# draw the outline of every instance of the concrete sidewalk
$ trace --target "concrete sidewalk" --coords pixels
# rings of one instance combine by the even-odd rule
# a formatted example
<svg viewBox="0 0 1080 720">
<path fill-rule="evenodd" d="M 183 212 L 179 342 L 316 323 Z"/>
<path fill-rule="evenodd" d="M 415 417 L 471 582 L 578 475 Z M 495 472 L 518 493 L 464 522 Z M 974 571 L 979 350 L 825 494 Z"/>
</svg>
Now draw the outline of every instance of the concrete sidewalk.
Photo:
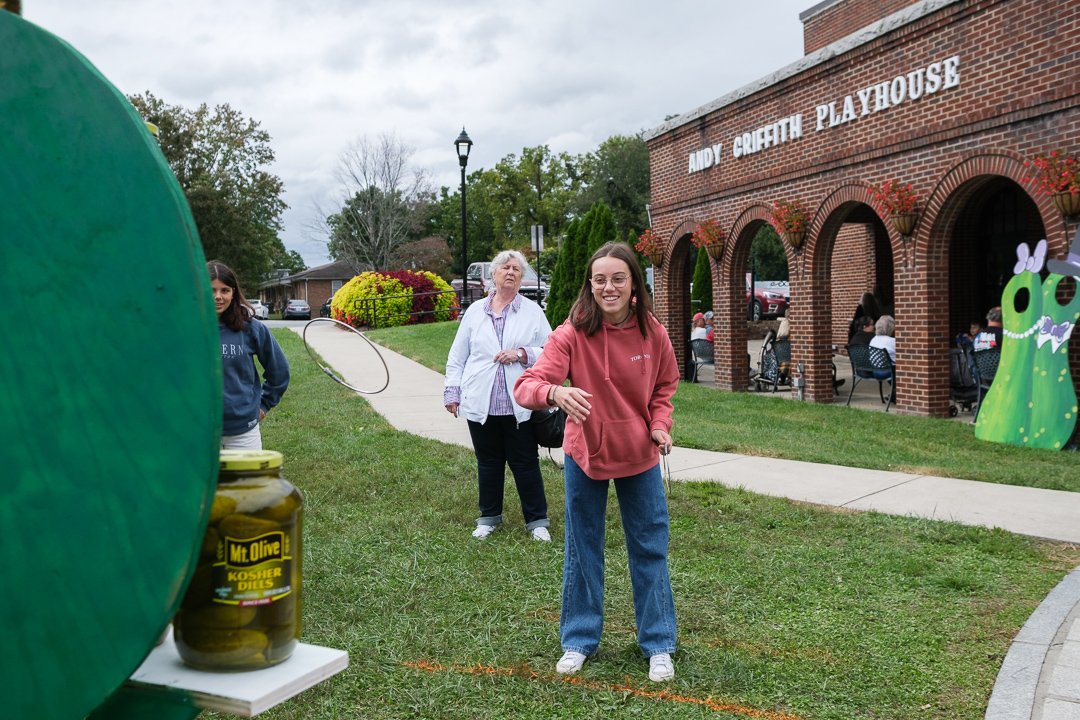
<svg viewBox="0 0 1080 720">
<path fill-rule="evenodd" d="M 751 491 L 816 504 L 1001 528 L 1010 532 L 1071 543 L 1080 543 L 1080 493 L 1018 487 L 973 481 L 714 452 L 675 447 L 669 457 L 671 480 L 714 482 Z M 987 711 L 987 719 L 1080 720 L 1080 568 L 1054 589 L 1016 638 L 1004 662 Z M 379 350 L 389 369 L 390 382 L 385 392 L 363 396 L 396 429 L 443 442 L 472 447 L 466 421 L 451 417 L 442 406 L 443 376 L 386 348 Z M 307 327 L 307 343 L 332 367 L 355 387 L 377 389 L 385 380 L 385 372 L 375 352 L 361 339 L 331 323 L 321 322 Z M 559 462 L 562 453 L 552 451 Z M 300 335 L 303 327 L 292 327 Z"/>
</svg>

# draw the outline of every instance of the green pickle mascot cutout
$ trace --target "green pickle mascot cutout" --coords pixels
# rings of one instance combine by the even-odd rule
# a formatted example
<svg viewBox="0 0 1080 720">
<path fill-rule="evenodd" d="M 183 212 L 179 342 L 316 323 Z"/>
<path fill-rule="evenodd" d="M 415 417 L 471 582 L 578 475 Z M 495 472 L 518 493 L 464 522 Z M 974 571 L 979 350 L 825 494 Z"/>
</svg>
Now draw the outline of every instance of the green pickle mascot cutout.
<svg viewBox="0 0 1080 720">
<path fill-rule="evenodd" d="M 998 371 L 979 411 L 975 432 L 978 439 L 1027 447 L 1061 450 L 1068 441 L 1076 425 L 1077 401 L 1068 364 L 1068 342 L 1080 314 L 1080 292 L 1074 291 L 1072 300 L 1062 305 L 1057 298 L 1057 287 L 1066 276 L 1080 277 L 1080 233 L 1078 229 L 1066 260 L 1049 260 L 1046 280 L 1040 280 L 1046 249 L 1046 240 L 1041 240 L 1032 253 L 1026 244 L 1019 245 L 1014 275 L 1002 293 L 1003 339 Z"/>
</svg>

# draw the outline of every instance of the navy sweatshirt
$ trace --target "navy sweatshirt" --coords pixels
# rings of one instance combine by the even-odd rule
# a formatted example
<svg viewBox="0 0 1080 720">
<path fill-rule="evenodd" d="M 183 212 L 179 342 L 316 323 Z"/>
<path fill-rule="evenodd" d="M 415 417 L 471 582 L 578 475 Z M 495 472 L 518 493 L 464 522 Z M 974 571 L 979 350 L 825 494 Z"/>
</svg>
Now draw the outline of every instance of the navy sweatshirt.
<svg viewBox="0 0 1080 720">
<path fill-rule="evenodd" d="M 219 322 L 223 371 L 223 390 L 224 408 L 222 433 L 226 436 L 238 435 L 252 429 L 258 424 L 260 407 L 267 412 L 278 404 L 289 383 L 289 366 L 284 354 L 266 326 L 256 319 L 250 319 L 243 330 L 236 332 Z M 260 385 L 254 357 L 258 358 L 264 370 L 264 382 Z"/>
</svg>

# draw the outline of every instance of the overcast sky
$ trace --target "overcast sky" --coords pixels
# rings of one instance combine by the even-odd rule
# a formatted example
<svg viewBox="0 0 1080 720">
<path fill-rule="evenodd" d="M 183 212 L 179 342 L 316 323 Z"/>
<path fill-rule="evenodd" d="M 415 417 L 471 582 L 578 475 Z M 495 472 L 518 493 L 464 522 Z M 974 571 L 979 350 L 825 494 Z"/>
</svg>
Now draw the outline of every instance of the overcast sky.
<svg viewBox="0 0 1080 720">
<path fill-rule="evenodd" d="M 574 154 L 591 151 L 612 134 L 632 134 L 660 125 L 668 115 L 685 113 L 781 68 L 802 57 L 802 25 L 797 15 L 817 0 L 772 0 L 752 2 L 685 0 L 528 0 L 321 0 L 260 1 L 212 0 L 23 0 L 23 16 L 71 43 L 126 95 L 148 91 L 168 103 L 188 107 L 225 103 L 259 122 L 271 135 L 277 162 L 269 169 L 283 180 L 288 204 L 283 241 L 313 266 L 327 262 L 325 239 L 312 233 L 316 202 L 324 206 L 335 196 L 332 173 L 344 149 L 357 138 L 392 132 L 415 149 L 413 163 L 428 170 L 436 186 L 457 186 L 461 180 L 453 142 L 464 125 L 474 144 L 467 169 L 489 168 L 505 156 L 539 144 Z"/>
</svg>

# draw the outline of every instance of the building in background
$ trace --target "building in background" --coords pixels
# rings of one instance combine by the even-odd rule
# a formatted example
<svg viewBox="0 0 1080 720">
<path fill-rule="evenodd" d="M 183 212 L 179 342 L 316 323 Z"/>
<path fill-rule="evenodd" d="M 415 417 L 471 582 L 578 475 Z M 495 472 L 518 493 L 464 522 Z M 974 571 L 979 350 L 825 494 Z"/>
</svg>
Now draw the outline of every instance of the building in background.
<svg viewBox="0 0 1080 720">
<path fill-rule="evenodd" d="M 763 223 L 771 222 L 773 202 L 800 200 L 808 210 L 809 228 L 798 250 L 785 240 L 790 279 L 792 362 L 804 364 L 807 400 L 833 402 L 832 350 L 845 344 L 848 324 L 862 293 L 871 290 L 896 319 L 898 408 L 909 414 L 947 416 L 949 404 L 949 351 L 951 339 L 997 304 L 1017 260 L 1017 245 L 1048 239 L 1048 258 L 1065 258 L 1078 218 L 1064 217 L 1050 197 L 1035 190 L 1028 160 L 1055 149 L 1080 154 L 1080 34 L 1076 0 L 826 0 L 802 12 L 805 57 L 789 66 L 667 122 L 646 134 L 650 154 L 652 227 L 668 244 L 653 287 L 657 310 L 681 358 L 687 351 L 682 331 L 690 321 L 690 233 L 703 220 L 715 218 L 728 235 L 721 259 L 713 262 L 717 386 L 735 390 L 747 388 L 745 274 L 751 239 Z M 911 185 L 920 200 L 912 228 L 899 228 L 875 199 L 872 188 L 888 181 Z M 1070 364 L 1074 385 L 1080 380 L 1080 343 L 1071 344 Z M 1067 279 L 1064 292 L 1072 297 L 1077 282 Z M 755 31 L 768 36 L 768 18 Z M 707 77 L 672 81 L 707 83 Z"/>
</svg>

